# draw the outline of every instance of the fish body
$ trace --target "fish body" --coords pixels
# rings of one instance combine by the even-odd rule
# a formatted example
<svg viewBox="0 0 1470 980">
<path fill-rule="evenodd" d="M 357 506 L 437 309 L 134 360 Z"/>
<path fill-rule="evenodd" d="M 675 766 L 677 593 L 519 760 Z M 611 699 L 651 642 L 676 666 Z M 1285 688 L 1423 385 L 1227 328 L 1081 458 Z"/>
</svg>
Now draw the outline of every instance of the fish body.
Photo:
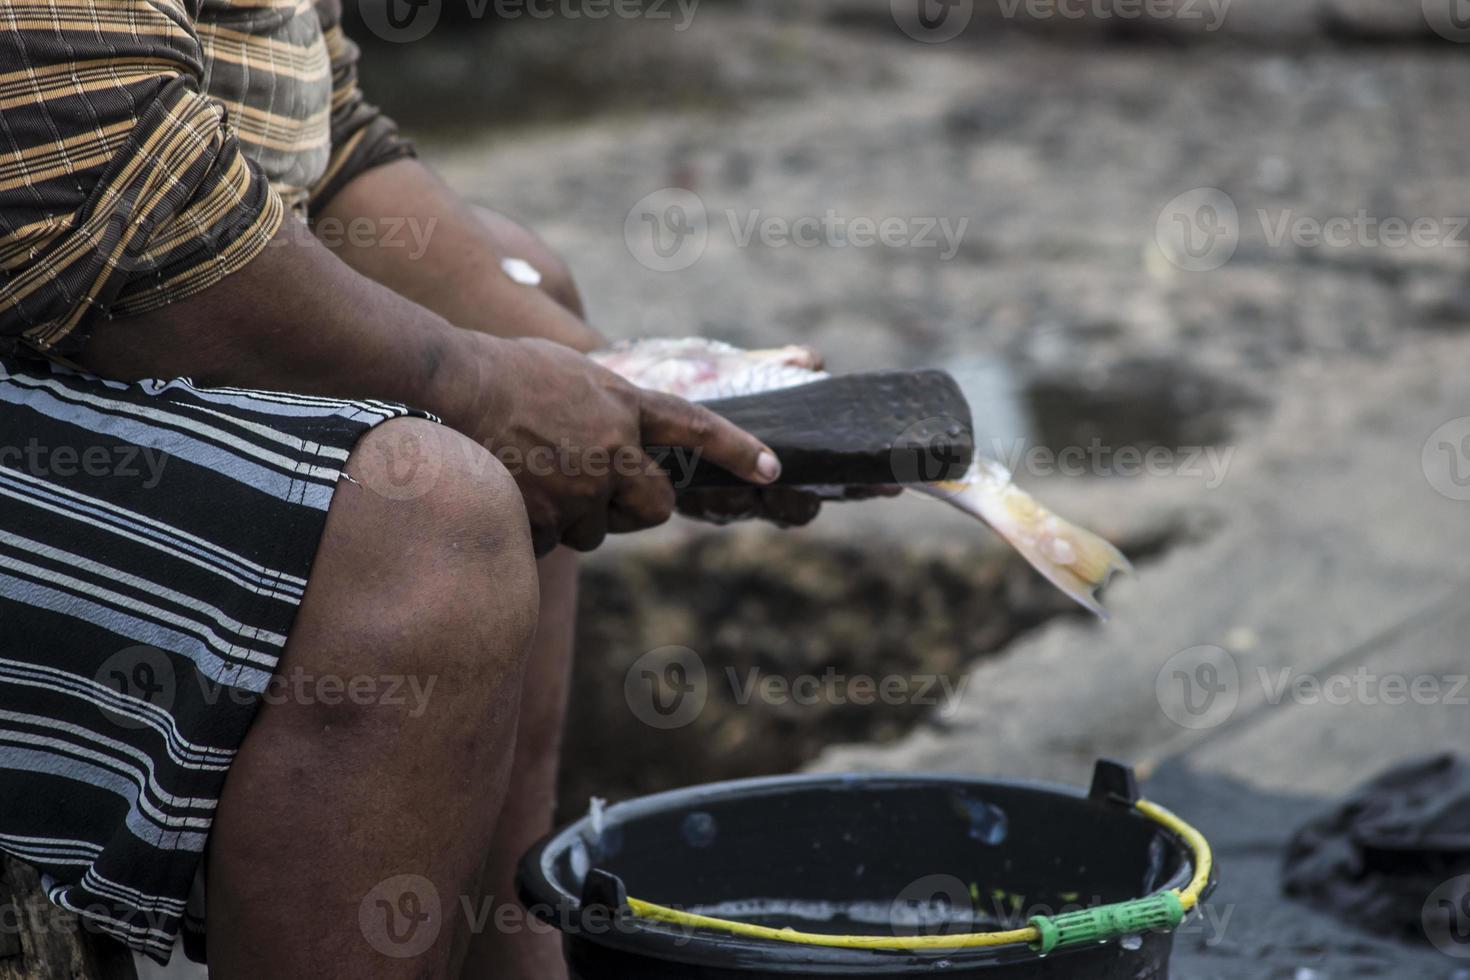
<svg viewBox="0 0 1470 980">
<path fill-rule="evenodd" d="M 1029 563 L 1066 594 L 1102 619 L 1108 618 L 1096 595 L 1116 571 L 1131 571 L 1131 565 L 1118 549 L 1101 537 L 1058 516 L 1015 484 L 1010 471 L 997 461 L 978 454 L 960 480 L 918 485 L 911 489 L 940 500 L 983 521 L 1020 552 Z M 641 387 L 673 394 L 693 402 L 762 393 L 829 378 L 812 350 L 799 346 L 748 351 L 704 338 L 652 338 L 620 343 L 590 356 L 601 364 Z M 842 496 L 841 486 L 807 487 L 823 496 Z"/>
<path fill-rule="evenodd" d="M 689 401 L 704 401 L 766 392 L 812 382 L 830 376 L 821 369 L 821 360 L 808 348 L 796 345 L 762 350 L 744 350 L 722 342 L 699 338 L 653 338 L 620 343 L 591 355 L 598 363 L 642 387 L 675 395 Z"/>
</svg>

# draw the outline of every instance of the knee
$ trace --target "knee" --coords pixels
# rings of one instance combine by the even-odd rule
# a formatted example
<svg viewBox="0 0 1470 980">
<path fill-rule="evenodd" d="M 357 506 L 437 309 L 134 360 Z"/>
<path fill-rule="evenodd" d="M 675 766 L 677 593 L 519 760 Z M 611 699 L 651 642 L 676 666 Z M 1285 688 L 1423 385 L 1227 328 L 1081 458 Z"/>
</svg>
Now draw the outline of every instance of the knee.
<svg viewBox="0 0 1470 980">
<path fill-rule="evenodd" d="M 569 266 L 534 232 L 504 215 L 486 208 L 477 208 L 480 219 L 496 242 L 501 256 L 525 259 L 540 275 L 539 288 L 562 306 L 580 318 L 584 316 L 583 302 Z"/>
<path fill-rule="evenodd" d="M 585 311 L 582 299 L 569 267 L 559 255 L 544 246 L 537 258 L 527 259 L 542 275 L 539 287 L 560 305 L 579 318 L 585 318 Z"/>
<path fill-rule="evenodd" d="M 513 477 L 491 452 L 449 427 L 420 418 L 391 419 L 369 431 L 352 451 L 345 469 L 350 482 L 369 493 L 397 530 L 416 539 L 422 550 L 445 546 L 504 570 L 524 572 L 534 582 L 538 573 L 530 551 L 529 527 L 523 500 Z"/>
<path fill-rule="evenodd" d="M 489 451 L 449 428 L 423 419 L 403 419 L 386 422 L 366 434 L 353 452 L 345 469 L 364 508 L 363 532 L 375 538 L 383 571 L 415 631 L 445 634 L 441 642 L 402 644 L 420 671 L 423 657 L 456 661 L 436 665 L 456 674 L 521 668 L 535 632 L 539 601 L 538 577 L 526 511 L 514 478 Z M 408 625 L 390 614 L 390 629 Z"/>
</svg>

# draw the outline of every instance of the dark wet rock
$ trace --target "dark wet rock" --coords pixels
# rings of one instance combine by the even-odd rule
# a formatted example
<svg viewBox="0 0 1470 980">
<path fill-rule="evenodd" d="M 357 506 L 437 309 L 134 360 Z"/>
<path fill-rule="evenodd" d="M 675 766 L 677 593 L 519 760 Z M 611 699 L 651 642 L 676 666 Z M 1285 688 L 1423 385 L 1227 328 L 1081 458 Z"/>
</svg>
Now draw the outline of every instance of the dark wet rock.
<svg viewBox="0 0 1470 980">
<path fill-rule="evenodd" d="M 891 741 L 929 719 L 943 723 L 947 684 L 959 684 L 968 666 L 1051 617 L 1086 615 L 1012 554 L 978 544 L 939 550 L 865 541 L 841 547 L 814 537 L 753 527 L 703 535 L 683 547 L 620 554 L 616 561 L 591 561 L 584 576 L 577 646 L 577 670 L 560 797 L 564 816 L 582 811 L 591 795 L 618 799 L 696 782 L 791 771 L 834 742 Z M 645 653 L 672 646 L 695 650 L 705 669 L 704 708 L 686 725 L 662 731 L 645 723 L 625 696 L 624 678 Z M 864 705 L 850 685 L 864 677 L 899 679 L 913 697 Z M 747 697 L 750 683 L 814 683 L 815 704 L 793 685 L 789 698 Z M 1160 541 L 1126 546 L 1141 561 Z"/>
<path fill-rule="evenodd" d="M 1115 364 L 1092 377 L 1040 376 L 1029 382 L 1025 395 L 1039 442 L 1049 447 L 1084 446 L 1097 442 L 1113 447 L 1171 447 L 1220 445 L 1231 441 L 1231 422 L 1242 410 L 1257 403 L 1255 397 L 1214 376 L 1173 361 L 1139 360 Z"/>
<path fill-rule="evenodd" d="M 408 44 L 383 43 L 361 24 L 352 31 L 365 49 L 362 71 L 366 92 L 387 111 L 422 131 L 458 136 L 477 126 L 587 118 L 608 112 L 631 113 L 676 109 L 699 111 L 730 110 L 754 101 L 795 96 L 817 82 L 848 84 L 857 89 L 885 82 L 890 70 L 880 59 L 851 57 L 847 48 L 819 31 L 780 31 L 759 19 L 731 19 L 728 4 L 696 4 L 688 20 L 675 3 L 657 4 L 662 18 L 520 18 L 496 21 L 492 3 L 482 17 L 445 18 L 425 40 Z M 464 10 L 445 0 L 444 10 Z M 557 9 L 557 4 L 543 4 L 536 9 Z"/>
<path fill-rule="evenodd" d="M 1459 331 L 1470 327 L 1470 274 L 1463 278 L 1426 276 L 1413 278 L 1408 285 L 1406 291 L 1410 307 L 1414 314 L 1413 320 L 1429 328 Z"/>
<path fill-rule="evenodd" d="M 958 3 L 953 9 L 968 13 L 968 21 L 956 41 L 971 44 L 1002 43 L 1015 36 L 1037 36 L 1064 43 L 1174 46 L 1208 44 L 1224 39 L 1246 39 L 1255 44 L 1294 45 L 1348 40 L 1378 43 L 1436 43 L 1440 40 L 1430 28 L 1422 7 L 1443 18 L 1456 0 L 1430 0 L 1423 5 L 1417 0 L 1296 0 L 1287 4 L 1274 0 L 1151 0 L 1146 4 L 1131 0 L 1022 0 L 1001 3 L 977 0 L 974 4 Z M 799 0 L 806 8 L 821 11 L 835 24 L 901 36 L 884 0 Z"/>
<path fill-rule="evenodd" d="M 1321 9 L 1320 22 L 1324 31 L 1333 36 L 1349 39 L 1396 43 L 1407 41 L 1433 41 L 1435 37 L 1426 14 L 1426 7 L 1437 5 L 1447 11 L 1456 0 L 1430 0 L 1426 3 L 1405 3 L 1394 0 L 1324 0 Z"/>
<path fill-rule="evenodd" d="M 1181 762 L 1163 767 L 1143 785 L 1143 793 L 1189 819 L 1211 842 L 1219 868 L 1221 884 L 1199 915 L 1187 921 L 1176 939 L 1176 952 L 1171 974 L 1177 980 L 1322 980 L 1339 977 L 1452 979 L 1459 963 L 1420 945 L 1399 943 L 1390 936 L 1352 929 L 1304 904 L 1287 899 L 1281 892 L 1281 866 L 1292 830 L 1320 814 L 1326 802 L 1312 797 L 1269 793 L 1230 778 L 1197 772 Z"/>
</svg>

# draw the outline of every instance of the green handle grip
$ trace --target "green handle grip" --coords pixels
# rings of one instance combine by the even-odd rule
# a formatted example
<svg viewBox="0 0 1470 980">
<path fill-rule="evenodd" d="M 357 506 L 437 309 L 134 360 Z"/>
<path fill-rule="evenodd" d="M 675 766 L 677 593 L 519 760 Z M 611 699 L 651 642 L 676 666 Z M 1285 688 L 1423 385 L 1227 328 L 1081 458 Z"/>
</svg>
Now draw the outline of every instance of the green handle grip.
<svg viewBox="0 0 1470 980">
<path fill-rule="evenodd" d="M 1171 891 L 1153 897 L 1087 909 L 1054 917 L 1034 916 L 1028 922 L 1039 931 L 1040 939 L 1031 947 L 1038 952 L 1049 953 L 1055 949 L 1157 930 L 1169 930 L 1179 925 L 1185 914 L 1178 894 Z"/>
</svg>

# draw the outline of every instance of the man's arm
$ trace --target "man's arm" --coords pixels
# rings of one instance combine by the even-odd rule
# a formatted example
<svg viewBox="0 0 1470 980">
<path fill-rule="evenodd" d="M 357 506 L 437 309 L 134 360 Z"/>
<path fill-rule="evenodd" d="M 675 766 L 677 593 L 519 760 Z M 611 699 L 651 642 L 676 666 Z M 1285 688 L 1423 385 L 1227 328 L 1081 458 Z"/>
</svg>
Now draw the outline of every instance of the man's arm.
<svg viewBox="0 0 1470 980">
<path fill-rule="evenodd" d="M 141 315 L 97 323 L 77 360 L 101 376 L 129 380 L 150 377 L 188 376 L 205 386 L 227 384 L 342 397 L 371 397 L 410 403 L 468 428 L 473 417 L 494 412 L 477 392 L 471 366 L 500 356 L 493 343 L 480 343 L 468 332 L 455 330 L 446 320 L 348 268 L 312 237 L 299 222 L 288 217 L 263 251 L 241 270 L 200 294 Z"/>
<path fill-rule="evenodd" d="M 355 269 L 462 326 L 502 337 L 543 337 L 585 352 L 605 348 L 607 339 L 541 289 L 518 284 L 500 269 L 505 256 L 475 209 L 418 159 L 402 159 L 360 173 L 333 195 L 317 215 L 318 225 L 332 250 Z M 817 516 L 822 501 L 814 494 L 790 487 L 754 487 L 688 491 L 678 497 L 678 508 L 685 516 L 718 523 L 758 517 L 785 526 L 807 524 Z M 372 230 L 384 234 L 396 228 L 395 242 L 376 241 Z M 897 491 L 855 490 L 854 499 Z M 351 234 L 355 227 L 367 234 Z"/>
<path fill-rule="evenodd" d="M 686 446 L 757 483 L 771 482 L 779 473 L 779 462 L 757 440 L 707 411 L 674 398 L 638 389 L 562 345 L 540 340 L 507 340 L 452 326 L 447 320 L 348 267 L 289 217 L 269 245 L 243 269 L 197 295 L 139 316 L 98 325 L 79 357 L 84 366 L 104 376 L 122 378 L 187 375 L 202 383 L 263 387 L 303 393 L 402 401 L 431 411 L 493 452 L 511 451 L 522 460 L 547 447 L 573 449 L 615 459 L 646 444 Z M 635 467 L 564 467 L 553 473 L 516 473 L 540 551 L 560 542 L 586 551 L 608 534 L 662 523 L 674 507 L 670 482 L 640 455 Z"/>
<path fill-rule="evenodd" d="M 463 327 L 503 337 L 542 337 L 585 352 L 606 346 L 606 339 L 545 292 L 514 281 L 500 267 L 505 255 L 476 211 L 418 159 L 402 159 L 362 172 L 335 194 L 314 217 L 328 246 L 351 267 Z M 355 227 L 369 231 L 365 236 L 351 233 Z"/>
</svg>

